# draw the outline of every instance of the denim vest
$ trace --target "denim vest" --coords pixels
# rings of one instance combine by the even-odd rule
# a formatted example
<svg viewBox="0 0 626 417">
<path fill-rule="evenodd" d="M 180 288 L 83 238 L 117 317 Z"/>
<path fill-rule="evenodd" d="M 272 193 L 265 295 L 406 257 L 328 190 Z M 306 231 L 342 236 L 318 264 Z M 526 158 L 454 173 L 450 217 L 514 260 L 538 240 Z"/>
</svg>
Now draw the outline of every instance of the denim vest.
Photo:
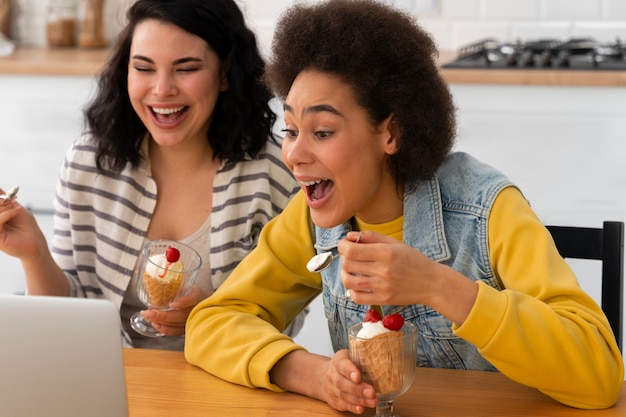
<svg viewBox="0 0 626 417">
<path fill-rule="evenodd" d="M 419 250 L 431 260 L 450 266 L 475 281 L 481 280 L 493 287 L 500 289 L 491 266 L 488 250 L 487 222 L 494 199 L 502 189 L 512 184 L 502 173 L 464 153 L 452 153 L 429 180 L 420 182 L 414 190 L 404 195 L 404 207 L 403 242 Z M 426 305 L 409 305 L 399 313 L 405 318 L 418 326 L 418 366 L 481 370 L 496 370 L 493 366 L 482 357 L 473 345 L 454 335 L 451 329 L 452 322 Z M 334 350 L 347 349 L 347 329 L 353 325 L 362 322 L 368 306 L 355 304 L 346 294 L 346 290 L 340 279 L 341 257 L 337 257 L 328 269 L 322 272 L 324 308 Z M 314 226 L 316 239 L 315 249 L 319 253 L 328 251 L 337 252 L 337 244 L 352 228 L 350 221 L 330 229 L 324 229 Z M 386 311 L 394 306 L 385 306 Z"/>
</svg>

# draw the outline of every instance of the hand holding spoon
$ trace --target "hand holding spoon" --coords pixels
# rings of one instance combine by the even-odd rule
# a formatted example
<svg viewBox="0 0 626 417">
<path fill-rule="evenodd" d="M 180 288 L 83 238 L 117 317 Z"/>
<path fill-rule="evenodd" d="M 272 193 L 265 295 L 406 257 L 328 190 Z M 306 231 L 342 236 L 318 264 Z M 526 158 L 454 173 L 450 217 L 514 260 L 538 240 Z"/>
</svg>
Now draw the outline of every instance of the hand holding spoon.
<svg viewBox="0 0 626 417">
<path fill-rule="evenodd" d="M 1 204 L 7 204 L 15 199 L 19 190 L 19 186 L 15 186 L 9 190 L 5 195 L 0 195 Z"/>
<path fill-rule="evenodd" d="M 307 264 L 307 269 L 311 272 L 320 272 L 326 269 L 339 254 L 333 255 L 331 251 L 318 254 L 312 257 Z M 377 305 L 369 306 L 374 309 L 379 313 L 382 318 L 383 312 L 381 306 Z M 350 290 L 346 290 L 346 297 L 351 299 L 351 295 Z M 361 235 L 359 234 L 355 242 L 356 243 L 360 242 Z"/>
</svg>

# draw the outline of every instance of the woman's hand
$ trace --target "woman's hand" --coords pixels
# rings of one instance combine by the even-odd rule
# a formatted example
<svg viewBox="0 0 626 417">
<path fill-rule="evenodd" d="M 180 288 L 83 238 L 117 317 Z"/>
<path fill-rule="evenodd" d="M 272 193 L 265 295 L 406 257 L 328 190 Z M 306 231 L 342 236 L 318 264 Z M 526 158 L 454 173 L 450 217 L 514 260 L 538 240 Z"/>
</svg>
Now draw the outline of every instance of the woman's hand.
<svg viewBox="0 0 626 417">
<path fill-rule="evenodd" d="M 0 205 L 0 250 L 11 256 L 17 257 L 22 260 L 29 258 L 33 258 L 39 254 L 41 247 L 47 245 L 45 237 L 39 228 L 33 215 L 16 201 Z"/>
<path fill-rule="evenodd" d="M 361 374 L 358 369 L 349 358 L 348 350 L 337 351 L 332 358 L 314 354 L 301 350 L 297 350 L 288 354 L 276 363 L 270 372 L 270 376 L 273 383 L 288 391 L 295 392 L 324 401 L 333 408 L 340 411 L 349 411 L 356 414 L 362 414 L 366 407 L 372 408 L 376 406 L 377 402 L 374 388 L 361 380 Z"/>
<path fill-rule="evenodd" d="M 405 305 L 418 303 L 425 304 L 423 296 L 429 292 L 434 275 L 434 268 L 437 264 L 415 249 L 393 238 L 370 231 L 357 232 L 351 232 L 348 237 L 339 243 L 338 249 L 342 257 L 341 279 L 345 287 L 351 290 L 351 296 L 356 303 L 366 305 L 376 304 L 381 305 Z M 360 236 L 359 243 L 355 243 L 355 235 Z"/>
<path fill-rule="evenodd" d="M 422 304 L 429 306 L 458 325 L 463 323 L 474 305 L 478 292 L 478 286 L 475 282 L 451 268 L 430 259 L 418 250 L 407 245 L 393 238 L 370 231 L 352 232 L 338 244 L 338 251 L 342 256 L 341 280 L 346 288 L 350 290 L 351 297 L 355 303 L 365 305 L 399 305 Z M 359 243 L 355 243 L 359 235 Z"/>
<path fill-rule="evenodd" d="M 211 294 L 207 292 L 196 285 L 193 285 L 190 292 L 187 296 L 177 298 L 169 305 L 176 310 L 167 311 L 147 310 L 141 312 L 142 317 L 151 322 L 154 328 L 160 332 L 168 336 L 180 336 L 185 334 L 185 327 L 187 319 L 192 309 L 201 301 Z"/>
<path fill-rule="evenodd" d="M 47 239 L 37 224 L 34 216 L 16 201 L 0 205 L 0 251 L 20 259 L 24 272 L 27 292 L 32 295 L 47 295 L 70 296 L 70 284 L 64 273 L 55 262 L 48 248 Z"/>
<path fill-rule="evenodd" d="M 344 349 L 336 352 L 329 362 L 325 377 L 322 385 L 323 389 L 324 400 L 331 406 L 340 411 L 349 411 L 356 414 L 364 413 L 365 407 L 372 408 L 376 406 L 377 400 L 374 388 L 361 380 L 361 374 L 357 367 L 349 358 L 348 350 Z"/>
</svg>

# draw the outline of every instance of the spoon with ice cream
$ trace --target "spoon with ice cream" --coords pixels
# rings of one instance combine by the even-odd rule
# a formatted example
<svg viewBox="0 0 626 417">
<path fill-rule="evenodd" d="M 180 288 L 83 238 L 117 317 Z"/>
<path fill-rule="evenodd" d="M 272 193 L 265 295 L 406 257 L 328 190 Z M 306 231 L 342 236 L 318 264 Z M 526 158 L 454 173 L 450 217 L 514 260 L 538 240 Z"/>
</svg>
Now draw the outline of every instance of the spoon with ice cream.
<svg viewBox="0 0 626 417">
<path fill-rule="evenodd" d="M 320 272 L 328 268 L 334 259 L 341 255 L 338 253 L 334 255 L 329 251 L 327 252 L 323 252 L 312 257 L 307 264 L 307 269 L 311 272 Z M 351 295 L 350 290 L 346 290 L 346 297 L 351 299 Z M 361 236 L 360 233 L 354 243 L 359 243 Z M 382 311 L 379 306 L 375 306 L 380 310 L 382 315 Z"/>
<path fill-rule="evenodd" d="M 333 255 L 331 251 L 318 254 L 312 257 L 306 265 L 307 269 L 311 272 L 320 272 L 328 268 L 334 259 L 338 257 L 339 253 Z M 359 243 L 361 236 L 360 233 L 354 243 Z"/>
<path fill-rule="evenodd" d="M 339 254 L 333 255 L 332 252 L 323 252 L 312 257 L 306 265 L 307 269 L 311 272 L 320 272 L 328 268 L 334 259 L 339 256 Z"/>
</svg>

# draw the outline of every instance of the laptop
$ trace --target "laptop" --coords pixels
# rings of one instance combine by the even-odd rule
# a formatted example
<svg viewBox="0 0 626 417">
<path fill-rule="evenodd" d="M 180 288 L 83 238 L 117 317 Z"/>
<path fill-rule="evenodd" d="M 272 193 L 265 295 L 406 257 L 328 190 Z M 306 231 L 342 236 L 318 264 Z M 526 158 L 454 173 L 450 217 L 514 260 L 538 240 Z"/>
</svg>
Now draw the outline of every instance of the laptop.
<svg viewBox="0 0 626 417">
<path fill-rule="evenodd" d="M 0 415 L 14 417 L 124 417 L 128 416 L 119 313 L 112 303 L 105 300 L 0 294 Z"/>
</svg>

